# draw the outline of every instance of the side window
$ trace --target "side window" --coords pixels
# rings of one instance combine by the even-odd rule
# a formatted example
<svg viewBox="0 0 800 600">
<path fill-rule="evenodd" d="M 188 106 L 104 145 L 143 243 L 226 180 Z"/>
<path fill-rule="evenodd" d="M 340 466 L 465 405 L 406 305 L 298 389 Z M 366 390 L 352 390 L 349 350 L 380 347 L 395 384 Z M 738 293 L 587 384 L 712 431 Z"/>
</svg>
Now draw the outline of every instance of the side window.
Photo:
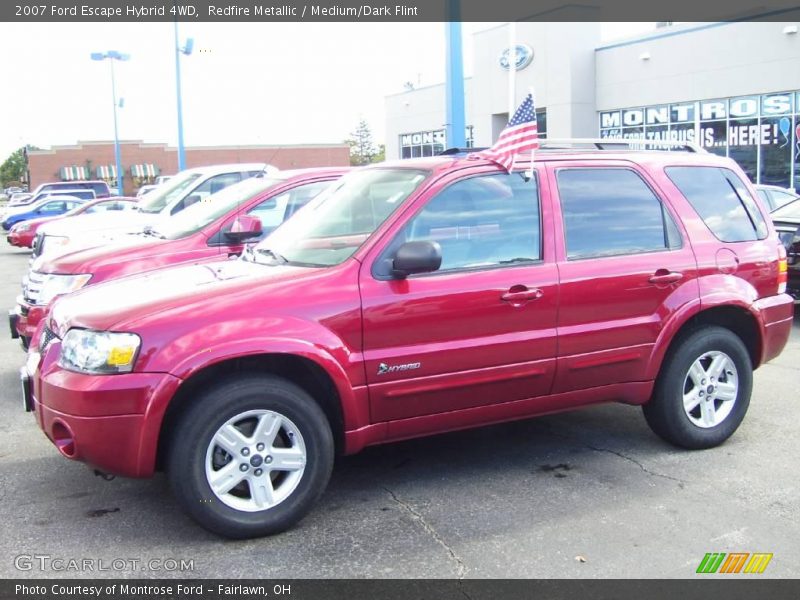
<svg viewBox="0 0 800 600">
<path fill-rule="evenodd" d="M 290 192 L 286 192 L 276 197 L 269 198 L 265 200 L 249 210 L 247 214 L 257 217 L 261 220 L 263 230 L 276 228 L 283 220 L 283 216 L 290 197 Z"/>
<path fill-rule="evenodd" d="M 773 191 L 772 193 L 774 201 L 773 204 L 774 204 L 773 209 L 781 207 L 796 199 L 796 196 L 785 192 L 779 191 Z"/>
<path fill-rule="evenodd" d="M 238 173 L 228 173 L 215 176 L 209 179 L 193 190 L 192 194 L 199 194 L 203 198 L 207 195 L 213 194 L 235 183 L 241 182 L 241 174 L 237 172 Z"/>
<path fill-rule="evenodd" d="M 41 207 L 41 211 L 50 213 L 51 212 L 56 212 L 64 210 L 65 202 L 61 201 L 56 202 L 50 202 L 45 204 Z"/>
<path fill-rule="evenodd" d="M 653 192 L 637 173 L 629 169 L 619 168 L 576 168 L 559 170 L 557 174 L 558 187 L 563 217 L 568 259 L 577 259 L 659 251 L 681 246 L 680 236 L 676 226 L 668 212 Z"/>
<path fill-rule="evenodd" d="M 471 177 L 450 185 L 429 201 L 425 206 L 407 225 L 392 245 L 392 251 L 407 241 L 431 240 L 440 244 L 442 252 L 441 271 L 489 267 L 541 260 L 541 242 L 538 186 L 536 180 L 526 181 L 518 174 Z"/>
<path fill-rule="evenodd" d="M 723 242 L 751 241 L 766 238 L 768 231 L 764 218 L 746 187 L 735 173 L 727 169 L 715 167 L 667 167 L 666 173 L 715 236 Z"/>
<path fill-rule="evenodd" d="M 764 204 L 769 210 L 773 210 L 775 207 L 773 201 L 769 195 L 766 190 L 761 189 L 757 189 L 757 192 L 761 198 Z"/>
</svg>

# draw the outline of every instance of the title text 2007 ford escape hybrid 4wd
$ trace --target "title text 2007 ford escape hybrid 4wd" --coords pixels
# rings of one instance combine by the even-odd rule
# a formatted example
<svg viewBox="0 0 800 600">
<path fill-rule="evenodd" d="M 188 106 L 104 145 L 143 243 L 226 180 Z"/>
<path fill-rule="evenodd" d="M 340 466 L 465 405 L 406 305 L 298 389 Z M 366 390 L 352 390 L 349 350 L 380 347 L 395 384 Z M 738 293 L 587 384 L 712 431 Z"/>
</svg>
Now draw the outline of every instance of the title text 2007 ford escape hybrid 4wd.
<svg viewBox="0 0 800 600">
<path fill-rule="evenodd" d="M 45 433 L 64 455 L 112 473 L 143 478 L 164 467 L 181 506 L 206 528 L 233 538 L 275 533 L 295 523 L 324 491 L 336 452 L 351 453 L 374 444 L 611 401 L 642 405 L 647 422 L 658 435 L 683 448 L 708 448 L 724 442 L 741 424 L 750 402 L 753 369 L 781 353 L 790 333 L 794 303 L 786 293 L 786 254 L 744 174 L 733 161 L 704 153 L 554 148 L 538 151 L 533 174 L 505 173 L 491 162 L 454 156 L 386 163 L 352 172 L 241 260 L 214 265 L 177 268 L 91 287 L 56 302 L 46 328 L 39 327 L 23 379 L 32 383 L 26 397 Z"/>
</svg>

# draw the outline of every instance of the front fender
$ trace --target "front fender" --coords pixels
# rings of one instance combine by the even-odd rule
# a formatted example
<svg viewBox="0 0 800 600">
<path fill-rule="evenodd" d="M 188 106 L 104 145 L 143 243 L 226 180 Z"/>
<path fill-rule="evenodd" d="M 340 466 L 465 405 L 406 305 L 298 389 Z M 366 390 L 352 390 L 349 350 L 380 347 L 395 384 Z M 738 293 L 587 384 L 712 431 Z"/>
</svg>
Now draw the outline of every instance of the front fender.
<svg viewBox="0 0 800 600">
<path fill-rule="evenodd" d="M 271 317 L 259 319 L 245 319 L 188 329 L 167 342 L 157 335 L 142 335 L 143 345 L 136 371 L 166 372 L 184 381 L 207 368 L 232 359 L 269 354 L 282 354 L 298 356 L 311 361 L 321 368 L 330 377 L 339 395 L 346 430 L 361 427 L 368 423 L 369 415 L 366 394 L 358 392 L 364 385 L 364 374 L 361 353 L 352 350 L 330 330 L 316 323 L 290 317 Z M 157 406 L 151 406 L 148 412 L 160 422 L 171 398 L 167 398 Z M 269 335 L 270 331 L 280 331 L 281 335 Z"/>
</svg>

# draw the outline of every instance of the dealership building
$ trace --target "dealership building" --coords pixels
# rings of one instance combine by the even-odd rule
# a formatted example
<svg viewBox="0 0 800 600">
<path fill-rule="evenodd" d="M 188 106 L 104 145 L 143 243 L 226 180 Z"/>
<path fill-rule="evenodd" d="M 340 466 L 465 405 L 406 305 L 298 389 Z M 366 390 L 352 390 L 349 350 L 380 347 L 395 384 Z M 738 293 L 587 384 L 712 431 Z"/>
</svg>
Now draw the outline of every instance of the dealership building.
<svg viewBox="0 0 800 600">
<path fill-rule="evenodd" d="M 509 118 L 509 68 L 515 71 L 514 105 L 519 104 L 530 88 L 534 91 L 540 133 L 549 138 L 638 138 L 693 142 L 709 151 L 735 159 L 754 182 L 800 188 L 800 22 L 735 22 L 727 23 L 691 23 L 660 26 L 647 34 L 611 43 L 601 43 L 600 23 L 516 23 L 515 50 L 511 50 L 507 23 L 473 34 L 473 75 L 465 80 L 466 136 L 468 146 L 487 146 L 496 140 Z M 445 88 L 443 84 L 408 90 L 386 97 L 386 158 L 404 158 L 432 155 L 449 146 L 445 137 Z"/>
</svg>

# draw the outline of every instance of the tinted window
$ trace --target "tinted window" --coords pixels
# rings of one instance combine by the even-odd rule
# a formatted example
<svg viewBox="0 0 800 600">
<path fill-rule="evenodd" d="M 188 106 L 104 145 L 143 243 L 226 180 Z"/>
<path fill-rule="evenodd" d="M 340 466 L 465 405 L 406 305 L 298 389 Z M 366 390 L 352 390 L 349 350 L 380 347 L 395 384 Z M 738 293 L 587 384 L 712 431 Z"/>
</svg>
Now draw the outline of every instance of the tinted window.
<svg viewBox="0 0 800 600">
<path fill-rule="evenodd" d="M 435 196 L 406 226 L 398 239 L 392 245 L 391 251 L 405 241 L 431 240 L 438 243 L 442 250 L 442 263 L 439 271 L 498 266 L 539 260 L 541 256 L 538 188 L 535 180 L 526 181 L 518 174 L 475 177 L 454 183 Z"/>
<path fill-rule="evenodd" d="M 720 240 L 726 242 L 750 241 L 765 238 L 768 232 L 766 223 L 756 203 L 741 180 L 731 170 L 714 167 L 670 167 L 665 170 L 669 177 L 687 199 L 715 236 Z"/>
<path fill-rule="evenodd" d="M 680 238 L 677 228 L 668 213 L 653 192 L 635 172 L 627 169 L 565 169 L 559 171 L 557 177 L 565 230 L 567 257 L 573 259 L 657 251 L 680 246 Z"/>
<path fill-rule="evenodd" d="M 332 182 L 326 181 L 306 184 L 294 188 L 278 196 L 267 199 L 249 210 L 248 214 L 260 218 L 264 231 L 272 230 L 325 189 Z"/>
</svg>

